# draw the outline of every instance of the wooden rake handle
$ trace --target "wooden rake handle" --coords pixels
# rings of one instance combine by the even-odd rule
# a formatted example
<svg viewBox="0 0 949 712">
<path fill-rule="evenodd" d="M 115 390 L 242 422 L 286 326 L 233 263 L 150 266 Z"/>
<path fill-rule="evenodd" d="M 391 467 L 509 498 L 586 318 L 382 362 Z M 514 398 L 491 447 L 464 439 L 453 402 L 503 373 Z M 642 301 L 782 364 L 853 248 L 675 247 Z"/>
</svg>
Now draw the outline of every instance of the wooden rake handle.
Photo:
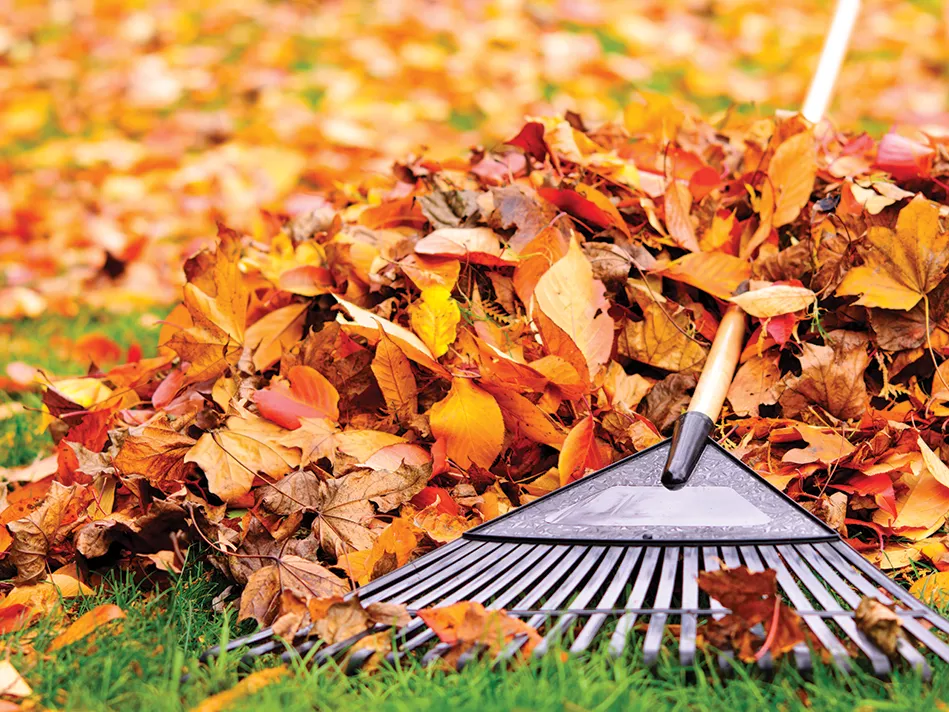
<svg viewBox="0 0 949 712">
<path fill-rule="evenodd" d="M 709 435 L 721 411 L 740 356 L 745 329 L 745 315 L 739 307 L 733 304 L 726 311 L 721 321 L 688 410 L 677 420 L 671 442 L 668 458 L 662 474 L 662 484 L 669 489 L 679 489 L 687 483 L 703 451 Z M 860 7 L 860 0 L 839 0 L 822 51 L 821 56 L 801 112 L 805 119 L 813 123 L 820 122 L 829 103 Z"/>
</svg>

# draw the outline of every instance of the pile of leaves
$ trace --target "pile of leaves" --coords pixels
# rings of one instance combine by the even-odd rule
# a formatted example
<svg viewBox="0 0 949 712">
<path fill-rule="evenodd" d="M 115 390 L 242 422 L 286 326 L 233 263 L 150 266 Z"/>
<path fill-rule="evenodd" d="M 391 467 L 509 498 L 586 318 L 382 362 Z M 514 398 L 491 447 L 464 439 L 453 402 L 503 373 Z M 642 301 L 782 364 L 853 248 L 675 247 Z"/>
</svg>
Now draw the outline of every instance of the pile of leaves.
<svg viewBox="0 0 949 712">
<path fill-rule="evenodd" d="M 491 146 L 515 133 L 526 114 L 561 113 L 569 107 L 596 121 L 616 118 L 638 90 L 686 96 L 709 114 L 742 102 L 742 109 L 800 106 L 817 59 L 833 6 L 822 1 L 698 3 L 692 1 L 558 0 L 455 2 L 343 0 L 281 3 L 253 0 L 236 3 L 145 1 L 93 3 L 25 3 L 0 9 L 0 156 L 0 316 L 18 318 L 53 310 L 72 315 L 79 305 L 128 310 L 176 299 L 182 259 L 210 241 L 216 219 L 261 238 L 266 233 L 257 208 L 304 214 L 330 190 L 359 199 L 358 183 L 369 173 L 386 174 L 392 161 L 414 151 L 443 160 L 477 143 Z M 947 47 L 938 2 L 867 0 L 842 74 L 835 117 L 851 126 L 866 118 L 880 132 L 890 120 L 918 126 L 945 124 Z"/>
<path fill-rule="evenodd" d="M 220 225 L 218 244 L 187 259 L 182 302 L 162 324 L 159 355 L 49 384 L 43 399 L 57 446 L 47 474 L 6 492 L 0 519 L 0 565 L 18 588 L 43 582 L 58 567 L 75 563 L 86 582 L 110 565 L 147 572 L 180 568 L 186 547 L 194 544 L 243 589 L 239 614 L 290 632 L 345 593 L 491 519 L 663 438 L 687 403 L 725 307 L 736 302 L 750 315 L 750 333 L 716 436 L 726 447 L 884 566 L 899 567 L 919 558 L 949 569 L 943 529 L 949 509 L 946 426 L 949 409 L 949 308 L 946 146 L 935 137 L 849 135 L 795 116 L 709 125 L 659 102 L 630 106 L 626 125 L 586 126 L 579 116 L 534 118 L 500 148 L 444 162 L 420 159 L 398 164 L 385 185 L 374 177 L 362 192 L 293 217 L 266 214 L 263 234 L 248 235 Z M 474 644 L 469 613 L 488 631 L 498 626 L 473 612 L 445 613 L 444 636 Z M 746 281 L 751 290 L 731 296 Z"/>
</svg>

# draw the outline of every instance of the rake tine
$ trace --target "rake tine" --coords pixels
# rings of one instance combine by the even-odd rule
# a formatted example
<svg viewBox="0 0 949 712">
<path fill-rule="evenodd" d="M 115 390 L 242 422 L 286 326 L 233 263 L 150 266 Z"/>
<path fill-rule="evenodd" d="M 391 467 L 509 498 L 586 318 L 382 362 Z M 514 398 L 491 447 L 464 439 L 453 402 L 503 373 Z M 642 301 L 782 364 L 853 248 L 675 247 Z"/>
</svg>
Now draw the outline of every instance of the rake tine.
<svg viewBox="0 0 949 712">
<path fill-rule="evenodd" d="M 546 571 L 551 570 L 535 590 L 539 590 L 538 597 L 542 595 L 571 568 L 584 552 L 585 547 L 548 547 L 540 546 L 536 549 L 540 555 L 542 565 L 532 569 L 519 582 L 517 587 L 508 589 L 492 604 L 491 608 L 500 608 L 520 594 Z M 399 651 L 394 651 L 385 657 L 387 662 L 392 663 L 414 649 L 435 637 L 435 633 L 428 629 L 407 642 Z M 484 598 L 488 598 L 494 592 L 504 590 L 504 586 L 523 569 L 523 562 L 490 585 Z M 406 634 L 413 633 L 425 625 L 418 619 L 405 628 Z M 524 559 L 529 562 L 529 558 Z"/>
<path fill-rule="evenodd" d="M 860 598 L 851 586 L 846 583 L 821 555 L 817 549 L 810 545 L 800 545 L 795 547 L 800 555 L 807 560 L 820 576 L 852 609 L 856 609 L 860 602 Z M 918 651 L 903 638 L 899 638 L 897 650 L 910 666 L 918 670 L 924 679 L 928 680 L 931 676 L 931 670 L 927 662 Z"/>
<path fill-rule="evenodd" d="M 718 571 L 721 567 L 722 559 L 716 547 L 704 547 L 702 548 L 704 570 L 710 572 Z M 717 656 L 719 672 L 726 673 L 731 670 L 731 664 L 734 658 L 734 653 L 731 651 L 721 651 Z M 725 610 L 719 601 L 709 595 L 709 607 L 713 609 L 718 608 L 722 609 L 721 613 L 712 614 L 713 619 L 718 620 L 722 618 L 725 614 Z"/>
<path fill-rule="evenodd" d="M 680 552 L 679 547 L 665 547 L 663 561 L 657 592 L 653 606 L 660 609 L 669 608 L 675 584 Z M 651 615 L 644 642 L 644 661 L 647 667 L 653 667 L 657 662 L 662 642 L 662 637 L 668 617 L 667 613 L 655 613 Z"/>
<path fill-rule="evenodd" d="M 583 609 L 593 598 L 613 571 L 620 558 L 621 550 L 617 547 L 609 547 L 606 551 L 605 555 L 594 573 L 586 582 L 571 602 L 569 608 Z M 578 617 L 574 614 L 567 613 L 559 618 L 546 634 L 544 638 L 535 648 L 533 654 L 535 658 L 546 654 L 552 644 L 560 638 L 566 628 Z"/>
<path fill-rule="evenodd" d="M 583 556 L 575 567 L 556 589 L 552 592 L 544 603 L 545 607 L 553 609 L 558 607 L 575 591 L 577 586 L 585 577 L 609 547 L 601 546 L 591 546 L 585 551 Z M 510 658 L 517 653 L 526 641 L 527 637 L 520 637 L 515 639 L 496 656 L 494 663 L 496 665 Z M 528 608 L 543 596 L 545 592 L 535 590 L 520 602 L 521 606 Z M 536 629 L 550 616 L 546 614 L 536 614 L 528 621 L 528 625 Z"/>
<path fill-rule="evenodd" d="M 722 560 L 724 561 L 726 569 L 736 568 L 741 566 L 737 547 L 733 546 L 721 546 L 722 556 Z"/>
<path fill-rule="evenodd" d="M 777 573 L 778 584 L 796 608 L 803 610 L 810 608 L 810 602 L 797 585 L 774 547 L 763 546 L 758 548 L 770 568 L 774 569 Z M 852 667 L 846 650 L 823 620 L 810 616 L 804 616 L 805 621 L 820 642 L 831 654 L 835 663 L 843 672 L 848 673 L 852 672 Z"/>
<path fill-rule="evenodd" d="M 451 586 L 458 583 L 458 577 L 469 577 L 485 566 L 491 563 L 491 554 L 500 548 L 503 544 L 493 542 L 481 547 L 473 547 L 460 558 L 454 561 L 448 566 L 431 573 L 428 577 L 399 582 L 392 587 L 380 590 L 373 594 L 359 599 L 366 604 L 374 602 L 402 600 L 410 600 L 424 592 L 439 586 Z"/>
<path fill-rule="evenodd" d="M 626 604 L 626 608 L 640 608 L 647 594 L 655 572 L 659 557 L 660 550 L 656 548 L 648 548 L 643 557 L 641 565 L 637 573 L 635 583 Z M 635 623 L 637 617 L 636 613 L 630 612 L 620 617 L 609 643 L 609 654 L 615 658 L 621 656 L 625 649 L 627 638 Z"/>
<path fill-rule="evenodd" d="M 810 650 L 805 643 L 798 643 L 793 649 L 796 666 L 803 675 L 812 672 L 812 662 Z M 757 551 L 751 546 L 741 546 L 739 550 L 749 570 L 753 572 L 764 572 L 766 568 Z M 760 668 L 769 672 L 773 670 L 773 657 L 768 651 L 758 662 Z"/>
<path fill-rule="evenodd" d="M 629 581 L 631 575 L 642 554 L 643 547 L 626 547 L 623 552 L 623 558 L 611 582 L 600 600 L 600 606 L 606 608 L 612 607 L 619 597 Z M 607 618 L 607 614 L 594 614 L 588 618 L 587 622 L 577 636 L 569 652 L 574 654 L 585 651 L 593 641 L 595 636 Z"/>
<path fill-rule="evenodd" d="M 310 664 L 317 667 L 323 664 L 332 658 L 337 658 L 362 639 L 374 634 L 387 630 L 392 626 L 379 624 L 346 639 L 327 646 L 317 651 Z M 318 638 L 310 638 L 294 648 L 286 651 L 281 656 L 282 663 L 288 663 L 297 658 L 304 656 L 321 642 Z"/>
<path fill-rule="evenodd" d="M 833 544 L 836 551 L 845 557 L 852 565 L 895 598 L 911 609 L 932 614 L 931 609 L 892 581 L 884 574 L 843 542 Z M 937 615 L 930 615 L 926 618 L 936 627 L 945 633 L 949 634 L 949 621 Z"/>
<path fill-rule="evenodd" d="M 222 651 L 224 652 L 231 652 L 236 649 L 250 645 L 254 645 L 272 638 L 273 632 L 272 628 L 268 627 L 254 633 L 229 641 Z M 219 656 L 222 652 L 220 645 L 216 645 L 203 652 L 198 659 L 200 663 L 205 663 L 210 659 Z"/>
<path fill-rule="evenodd" d="M 433 565 L 437 564 L 442 568 L 453 558 L 460 556 L 466 556 L 472 543 L 459 538 L 432 551 L 419 558 L 380 577 L 359 588 L 358 591 L 361 599 L 374 594 L 379 590 L 396 582 L 412 577 L 418 580 L 425 576 L 424 572 Z"/>
<path fill-rule="evenodd" d="M 476 644 L 466 651 L 460 656 L 456 666 L 457 671 L 460 672 L 472 661 L 480 657 L 482 653 L 486 650 L 486 646 L 480 644 Z"/>
<path fill-rule="evenodd" d="M 369 660 L 376 654 L 376 650 L 372 648 L 364 648 L 353 653 L 347 662 L 345 673 L 347 675 L 353 675 L 360 671 Z"/>
<path fill-rule="evenodd" d="M 698 549 L 694 547 L 684 547 L 683 552 L 682 579 L 682 599 L 681 604 L 683 609 L 697 609 L 699 605 L 699 595 L 697 579 L 698 575 Z M 687 667 L 693 665 L 696 648 L 697 617 L 694 613 L 681 615 L 680 628 L 679 653 L 680 664 Z"/>
<path fill-rule="evenodd" d="M 823 608 L 828 611 L 840 611 L 841 615 L 832 618 L 869 658 L 874 674 L 881 677 L 887 675 L 891 672 L 891 666 L 888 658 L 857 628 L 853 619 L 843 610 L 826 589 L 816 578 L 811 570 L 797 552 L 790 546 L 780 545 L 777 549 L 799 579 Z"/>
<path fill-rule="evenodd" d="M 490 583 L 489 589 L 497 586 L 499 581 L 503 585 L 515 577 L 534 561 L 550 551 L 548 547 L 534 547 L 530 545 L 520 545 L 515 547 L 504 557 L 475 579 L 438 602 L 444 606 L 463 600 L 484 587 L 486 583 Z M 426 626 L 419 617 L 398 631 L 398 637 L 404 641 L 399 651 L 391 651 L 386 658 L 390 663 L 436 636 L 429 628 L 411 640 L 407 638 Z M 409 603 L 414 608 L 423 607 L 435 601 L 440 592 L 437 591 Z M 516 562 L 515 566 L 506 571 L 512 561 Z M 533 547 L 536 551 L 530 551 Z"/>
<path fill-rule="evenodd" d="M 815 547 L 834 567 L 841 574 L 866 596 L 876 599 L 885 604 L 890 604 L 891 600 L 887 595 L 882 593 L 868 580 L 861 575 L 861 571 L 869 574 L 876 572 L 875 568 L 867 562 L 866 567 L 859 570 L 842 558 L 837 549 L 830 546 L 816 545 Z M 901 617 L 904 630 L 913 635 L 916 639 L 944 661 L 949 662 L 949 647 L 912 617 Z M 919 604 L 926 615 L 927 622 L 934 623 L 942 618 L 931 613 L 929 609 Z"/>
</svg>

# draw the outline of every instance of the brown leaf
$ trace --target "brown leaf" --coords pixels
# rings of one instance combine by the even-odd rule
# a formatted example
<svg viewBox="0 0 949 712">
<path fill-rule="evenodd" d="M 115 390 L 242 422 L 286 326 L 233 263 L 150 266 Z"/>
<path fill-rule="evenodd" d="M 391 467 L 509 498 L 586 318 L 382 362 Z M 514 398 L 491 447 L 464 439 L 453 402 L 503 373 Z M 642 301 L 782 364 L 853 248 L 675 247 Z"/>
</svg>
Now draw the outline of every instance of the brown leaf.
<svg viewBox="0 0 949 712">
<path fill-rule="evenodd" d="M 13 539 L 10 550 L 10 559 L 17 569 L 16 583 L 28 583 L 37 581 L 45 576 L 47 556 L 65 542 L 75 529 L 81 525 L 86 518 L 85 510 L 94 497 L 90 489 L 77 485 L 65 487 L 57 482 L 53 482 L 43 504 L 28 516 L 8 523 L 7 527 Z"/>
<path fill-rule="evenodd" d="M 866 348 L 868 342 L 866 335 L 856 332 L 834 331 L 827 335 L 827 345 L 805 344 L 800 358 L 802 371 L 800 376 L 790 376 L 785 379 L 786 389 L 779 399 L 786 417 L 797 417 L 811 405 L 822 407 L 833 416 L 843 419 L 858 418 L 866 412 L 868 399 L 864 376 L 864 372 L 871 361 Z"/>
<path fill-rule="evenodd" d="M 263 567 L 252 574 L 241 597 L 239 620 L 254 618 L 263 626 L 269 625 L 275 618 L 281 594 L 286 590 L 305 600 L 345 594 L 348 590 L 347 583 L 322 566 L 293 555 L 280 557 L 276 563 Z"/>
<path fill-rule="evenodd" d="M 771 405 L 777 402 L 782 389 L 779 385 L 781 374 L 778 365 L 779 354 L 771 351 L 760 356 L 754 356 L 739 368 L 728 391 L 727 398 L 734 412 L 739 415 L 759 415 L 759 408 L 763 405 Z"/>
<path fill-rule="evenodd" d="M 144 513 L 138 509 L 115 512 L 106 517 L 86 524 L 79 529 L 75 536 L 76 549 L 86 557 L 93 558 L 106 555 L 114 542 L 121 542 L 125 547 L 140 551 L 156 551 L 167 545 L 169 533 L 180 529 L 185 519 L 185 510 L 176 503 L 166 500 L 154 500 Z"/>
<path fill-rule="evenodd" d="M 899 643 L 903 636 L 902 631 L 902 622 L 899 616 L 888 607 L 873 598 L 863 596 L 855 612 L 854 620 L 857 627 L 863 633 L 882 651 L 890 657 L 896 656 Z"/>
<path fill-rule="evenodd" d="M 688 334 L 689 319 L 683 312 L 671 316 L 657 303 L 649 302 L 644 306 L 644 320 L 636 322 L 628 319 L 618 342 L 618 348 L 620 353 L 633 359 L 656 367 L 675 372 L 698 370 L 704 362 L 706 355 L 706 348 Z"/>
<path fill-rule="evenodd" d="M 278 479 L 299 465 L 301 457 L 299 451 L 280 442 L 289 432 L 279 426 L 245 412 L 227 419 L 225 428 L 204 434 L 188 452 L 185 458 L 186 463 L 195 463 L 202 469 L 207 478 L 210 491 L 226 501 L 234 500 L 248 493 L 258 472 L 270 479 Z"/>
<path fill-rule="evenodd" d="M 185 460 L 185 456 L 195 444 L 195 440 L 175 427 L 166 414 L 158 414 L 144 424 L 130 428 L 114 459 L 114 465 L 119 474 L 126 476 L 140 475 L 146 478 L 154 487 L 168 493 L 178 490 L 193 469 Z"/>
</svg>

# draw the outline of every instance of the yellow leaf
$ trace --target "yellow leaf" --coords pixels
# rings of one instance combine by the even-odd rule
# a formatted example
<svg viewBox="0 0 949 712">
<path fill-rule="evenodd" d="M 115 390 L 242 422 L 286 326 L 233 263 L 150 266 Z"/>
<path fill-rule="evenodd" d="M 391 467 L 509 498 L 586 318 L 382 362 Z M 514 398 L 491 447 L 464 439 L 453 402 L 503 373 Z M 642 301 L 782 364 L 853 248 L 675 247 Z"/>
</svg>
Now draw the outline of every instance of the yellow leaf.
<svg viewBox="0 0 949 712">
<path fill-rule="evenodd" d="M 683 314 L 670 315 L 658 304 L 649 301 L 644 308 L 644 320 L 639 322 L 628 321 L 619 342 L 619 352 L 643 363 L 676 372 L 697 370 L 705 360 L 706 349 L 687 334 L 688 318 Z"/>
<path fill-rule="evenodd" d="M 684 256 L 668 264 L 662 271 L 662 275 L 693 286 L 721 299 L 729 299 L 741 283 L 751 276 L 751 267 L 749 262 L 729 254 L 712 252 L 695 252 Z"/>
<path fill-rule="evenodd" d="M 727 300 L 738 305 L 749 315 L 760 318 L 768 318 L 803 310 L 816 301 L 816 295 L 810 290 L 806 288 L 787 285 L 772 285 L 731 297 Z"/>
<path fill-rule="evenodd" d="M 207 478 L 210 491 L 225 501 L 232 501 L 248 493 L 258 471 L 271 480 L 282 477 L 300 464 L 300 453 L 294 448 L 287 447 L 280 440 L 290 432 L 259 417 L 247 413 L 227 418 L 226 427 L 204 434 L 185 456 L 185 462 L 192 462 L 201 467 Z"/>
<path fill-rule="evenodd" d="M 910 589 L 911 594 L 926 604 L 941 607 L 949 603 L 949 571 L 933 573 L 922 577 L 914 582 Z"/>
<path fill-rule="evenodd" d="M 871 226 L 867 233 L 868 252 L 865 264 L 851 269 L 845 276 L 836 293 L 840 296 L 862 295 L 856 303 L 864 306 L 908 310 L 912 308 L 941 281 L 949 261 L 949 232 L 942 232 L 938 222 L 939 208 L 920 194 L 899 212 L 895 231 L 885 227 Z"/>
<path fill-rule="evenodd" d="M 732 237 L 731 233 L 735 223 L 735 217 L 734 213 L 730 213 L 724 218 L 717 214 L 713 217 L 711 225 L 705 231 L 702 235 L 699 241 L 700 247 L 703 252 L 712 252 L 731 241 Z"/>
<path fill-rule="evenodd" d="M 607 313 L 609 304 L 604 295 L 605 289 L 602 282 L 593 278 L 592 267 L 577 242 L 572 240 L 566 255 L 553 264 L 540 278 L 534 290 L 534 298 L 539 309 L 572 340 L 586 361 L 592 377 L 608 360 L 612 349 L 614 321 Z"/>
<path fill-rule="evenodd" d="M 281 358 L 283 352 L 298 342 L 302 336 L 304 322 L 309 303 L 288 305 L 269 313 L 246 329 L 245 345 L 254 351 L 253 360 L 254 367 L 259 371 L 265 370 Z"/>
<path fill-rule="evenodd" d="M 114 620 L 126 618 L 126 614 L 119 606 L 112 604 L 104 604 L 97 607 L 83 615 L 75 621 L 64 631 L 54 639 L 49 648 L 50 652 L 74 643 L 89 635 L 102 626 Z"/>
<path fill-rule="evenodd" d="M 342 314 L 337 315 L 337 322 L 366 338 L 375 341 L 378 337 L 379 327 L 398 344 L 408 358 L 440 375 L 447 375 L 446 371 L 436 360 L 428 346 L 414 333 L 369 311 L 348 302 L 336 295 L 336 300 L 344 307 L 353 321 L 347 321 Z"/>
<path fill-rule="evenodd" d="M 457 326 L 461 318 L 460 309 L 447 288 L 440 286 L 431 286 L 422 291 L 421 300 L 409 306 L 410 322 L 414 331 L 422 340 L 436 358 L 443 356 L 457 336 Z"/>
<path fill-rule="evenodd" d="M 232 707 L 235 702 L 243 698 L 254 694 L 264 687 L 286 677 L 289 673 L 288 666 L 284 665 L 279 667 L 260 670 L 251 674 L 239 682 L 231 689 L 216 694 L 204 700 L 198 705 L 192 708 L 190 712 L 222 712 Z"/>
<path fill-rule="evenodd" d="M 417 385 L 408 359 L 395 342 L 382 332 L 372 363 L 371 368 L 390 412 L 401 418 L 418 413 Z"/>
<path fill-rule="evenodd" d="M 512 432 L 519 432 L 535 442 L 542 443 L 558 449 L 563 445 L 566 433 L 556 424 L 540 408 L 525 397 L 508 388 L 486 385 L 485 387 L 495 399 L 503 414 L 507 428 Z"/>
<path fill-rule="evenodd" d="M 431 407 L 430 414 L 431 429 L 436 438 L 445 439 L 448 457 L 461 467 L 466 469 L 472 462 L 484 468 L 490 467 L 502 449 L 505 429 L 502 413 L 495 399 L 469 379 L 454 378 L 448 396 Z"/>
<path fill-rule="evenodd" d="M 775 191 L 775 206 L 772 223 L 775 228 L 793 222 L 810 198 L 816 176 L 816 154 L 813 136 L 808 130 L 790 137 L 779 146 L 772 157 L 768 170 L 769 179 Z"/>
</svg>

